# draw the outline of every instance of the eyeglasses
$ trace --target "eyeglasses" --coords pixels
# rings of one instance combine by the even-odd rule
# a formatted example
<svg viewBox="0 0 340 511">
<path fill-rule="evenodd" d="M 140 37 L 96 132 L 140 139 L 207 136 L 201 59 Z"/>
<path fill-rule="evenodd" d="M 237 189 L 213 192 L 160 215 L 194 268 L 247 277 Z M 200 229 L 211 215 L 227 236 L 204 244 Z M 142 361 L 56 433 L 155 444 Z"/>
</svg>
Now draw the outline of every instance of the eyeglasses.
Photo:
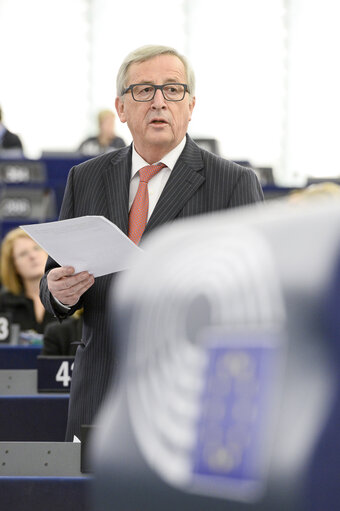
<svg viewBox="0 0 340 511">
<path fill-rule="evenodd" d="M 161 90 L 163 95 L 164 99 L 168 101 L 183 101 L 186 92 L 189 93 L 187 84 L 175 83 L 169 83 L 162 85 L 156 85 L 143 83 L 141 84 L 132 84 L 122 92 L 123 95 L 130 91 L 134 100 L 138 102 L 145 102 L 153 100 L 157 90 Z"/>
</svg>

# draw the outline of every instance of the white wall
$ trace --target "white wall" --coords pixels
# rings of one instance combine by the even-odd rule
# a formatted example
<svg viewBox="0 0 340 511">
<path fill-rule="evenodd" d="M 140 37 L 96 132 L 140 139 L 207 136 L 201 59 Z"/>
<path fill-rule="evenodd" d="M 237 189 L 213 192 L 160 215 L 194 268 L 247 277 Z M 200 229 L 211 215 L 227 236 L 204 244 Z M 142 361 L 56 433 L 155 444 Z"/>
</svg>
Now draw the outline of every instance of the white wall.
<svg viewBox="0 0 340 511">
<path fill-rule="evenodd" d="M 230 0 L 222 2 L 218 0 L 194 0 L 190 2 L 189 53 L 197 75 L 197 105 L 191 130 L 202 135 L 206 133 L 219 139 L 222 153 L 228 158 L 245 160 L 249 159 L 259 165 L 278 165 L 280 152 L 284 63 L 283 16 L 283 0 Z"/>
<path fill-rule="evenodd" d="M 170 5 L 150 0 L 146 9 L 145 4 L 131 0 L 129 4 L 108 0 L 0 0 L 0 37 L 1 59 L 0 100 L 3 110 L 5 123 L 22 137 L 28 156 L 38 156 L 42 150 L 74 150 L 85 136 L 96 130 L 95 115 L 100 108 L 114 108 L 116 73 L 123 57 L 137 46 L 149 43 L 170 44 L 188 56 L 196 72 L 197 82 L 196 107 L 189 131 L 193 136 L 210 136 L 218 139 L 223 156 L 234 159 L 249 159 L 254 165 L 274 167 L 277 178 L 288 184 L 308 174 L 321 175 L 340 175 L 337 151 L 339 104 L 339 61 L 340 33 L 338 26 L 340 6 L 335 0 L 190 0 L 173 0 Z M 117 131 L 129 142 L 131 138 L 126 126 L 117 122 Z"/>
<path fill-rule="evenodd" d="M 18 133 L 22 137 L 27 155 L 38 156 L 42 149 L 72 148 L 79 132 L 86 128 L 89 106 L 89 46 L 87 38 L 87 3 L 83 0 L 0 0 L 0 40 L 1 56 L 0 103 L 2 107 L 4 120 L 10 130 Z"/>
<path fill-rule="evenodd" d="M 340 3 L 335 0 L 291 0 L 290 25 L 289 23 L 290 41 L 289 79 L 286 145 L 284 153 L 286 159 L 283 163 L 287 176 L 297 174 L 316 176 L 340 176 L 339 142 L 340 134 L 340 32 L 339 28 L 340 18 Z"/>
</svg>

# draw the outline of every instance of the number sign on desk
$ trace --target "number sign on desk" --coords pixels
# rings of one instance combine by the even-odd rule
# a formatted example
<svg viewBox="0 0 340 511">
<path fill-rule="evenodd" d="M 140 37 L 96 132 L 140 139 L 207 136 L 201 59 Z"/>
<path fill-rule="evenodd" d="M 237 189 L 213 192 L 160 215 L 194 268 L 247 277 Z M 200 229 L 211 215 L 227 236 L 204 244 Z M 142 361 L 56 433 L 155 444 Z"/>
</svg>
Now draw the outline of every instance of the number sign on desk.
<svg viewBox="0 0 340 511">
<path fill-rule="evenodd" d="M 0 162 L 0 182 L 11 184 L 22 183 L 41 183 L 46 181 L 46 168 L 43 162 L 35 161 L 18 161 L 14 160 L 10 161 Z"/>
<path fill-rule="evenodd" d="M 11 331 L 11 316 L 10 314 L 1 312 L 0 315 L 0 342 L 7 343 L 10 341 Z"/>
<path fill-rule="evenodd" d="M 0 203 L 0 214 L 2 218 L 13 218 L 18 217 L 25 218 L 31 216 L 32 207 L 31 203 L 29 199 L 25 197 L 21 197 L 18 195 L 17 197 L 13 196 L 4 198 Z"/>
<path fill-rule="evenodd" d="M 74 360 L 74 357 L 60 356 L 38 356 L 37 362 L 38 370 L 38 392 L 63 392 L 68 393 L 70 389 Z"/>
</svg>

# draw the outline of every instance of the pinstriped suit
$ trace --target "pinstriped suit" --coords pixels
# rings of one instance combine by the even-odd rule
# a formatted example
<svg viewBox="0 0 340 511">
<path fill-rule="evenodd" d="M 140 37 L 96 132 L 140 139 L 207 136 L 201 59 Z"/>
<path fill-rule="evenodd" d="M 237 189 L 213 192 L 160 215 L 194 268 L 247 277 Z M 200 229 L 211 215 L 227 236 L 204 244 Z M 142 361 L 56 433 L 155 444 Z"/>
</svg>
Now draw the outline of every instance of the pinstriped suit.
<svg viewBox="0 0 340 511">
<path fill-rule="evenodd" d="M 242 167 L 199 148 L 187 135 L 186 145 L 175 166 L 146 227 L 145 234 L 159 225 L 177 219 L 248 204 L 263 200 L 263 193 L 255 174 L 251 169 Z M 94 284 L 83 296 L 79 306 L 84 305 L 84 315 L 83 344 L 78 348 L 72 379 L 68 427 L 66 439 L 71 441 L 74 433 L 79 436 L 81 424 L 91 424 L 107 388 L 114 364 L 114 355 L 112 345 L 109 340 L 106 310 L 106 298 L 113 276 L 107 275 L 96 279 Z M 117 151 L 100 156 L 72 168 L 69 174 L 60 216 L 61 219 L 86 215 L 103 215 L 113 222 L 126 234 L 128 230 L 128 210 L 132 147 L 127 147 Z M 51 303 L 45 274 L 41 282 L 41 299 L 46 308 L 61 318 L 65 317 Z M 46 272 L 58 265 L 49 257 L 46 268 Z"/>
</svg>

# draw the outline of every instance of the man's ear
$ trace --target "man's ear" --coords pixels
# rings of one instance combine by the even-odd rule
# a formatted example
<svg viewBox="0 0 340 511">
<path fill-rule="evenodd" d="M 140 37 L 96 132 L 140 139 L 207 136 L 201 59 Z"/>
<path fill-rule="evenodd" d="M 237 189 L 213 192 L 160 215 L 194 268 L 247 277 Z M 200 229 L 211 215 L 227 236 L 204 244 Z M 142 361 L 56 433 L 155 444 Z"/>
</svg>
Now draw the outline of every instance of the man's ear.
<svg viewBox="0 0 340 511">
<path fill-rule="evenodd" d="M 121 122 L 124 123 L 126 122 L 125 110 L 124 105 L 125 107 L 124 102 L 120 97 L 116 97 L 115 104 L 116 110 Z"/>
</svg>

